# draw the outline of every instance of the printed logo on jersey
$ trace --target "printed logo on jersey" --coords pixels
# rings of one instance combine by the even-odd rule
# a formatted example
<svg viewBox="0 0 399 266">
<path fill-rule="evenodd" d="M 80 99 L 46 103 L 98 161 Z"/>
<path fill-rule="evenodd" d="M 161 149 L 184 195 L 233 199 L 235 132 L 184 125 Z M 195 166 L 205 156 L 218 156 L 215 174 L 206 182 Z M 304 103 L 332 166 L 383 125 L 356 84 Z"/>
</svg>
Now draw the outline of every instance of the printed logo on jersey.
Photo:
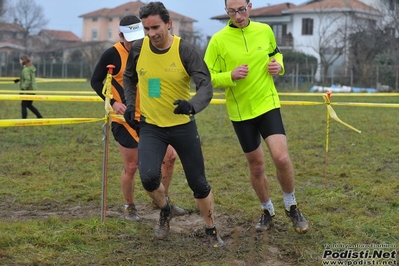
<svg viewBox="0 0 399 266">
<path fill-rule="evenodd" d="M 165 68 L 165 72 L 167 72 L 180 73 L 182 70 L 178 68 L 177 67 L 175 62 L 174 62 L 167 68 Z"/>
<path fill-rule="evenodd" d="M 140 69 L 138 74 L 140 75 L 138 76 L 145 76 L 147 72 L 148 71 L 146 71 L 142 68 Z"/>
</svg>

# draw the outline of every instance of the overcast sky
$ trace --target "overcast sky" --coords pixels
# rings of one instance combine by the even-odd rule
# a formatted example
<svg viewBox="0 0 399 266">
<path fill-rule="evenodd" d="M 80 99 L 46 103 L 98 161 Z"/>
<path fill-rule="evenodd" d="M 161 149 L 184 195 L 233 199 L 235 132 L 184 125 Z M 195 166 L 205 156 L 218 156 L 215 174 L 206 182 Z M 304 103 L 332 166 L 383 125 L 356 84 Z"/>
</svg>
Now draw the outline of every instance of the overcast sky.
<svg viewBox="0 0 399 266">
<path fill-rule="evenodd" d="M 43 6 L 45 16 L 49 21 L 45 29 L 58 30 L 64 30 L 71 31 L 81 38 L 82 20 L 79 16 L 102 8 L 113 8 L 126 3 L 130 0 L 66 0 L 62 1 L 58 0 L 35 0 L 36 4 Z M 211 35 L 222 28 L 225 25 L 218 21 L 209 19 L 211 17 L 224 14 L 224 0 L 163 0 L 164 5 L 168 9 L 178 13 L 193 18 L 199 22 L 194 23 L 194 28 L 205 35 Z M 269 0 L 250 0 L 253 4 L 253 8 L 257 8 L 283 3 L 289 1 L 279 0 L 275 1 Z M 298 5 L 307 1 L 306 0 L 293 0 L 289 2 Z M 145 3 L 151 1 L 141 0 Z"/>
</svg>

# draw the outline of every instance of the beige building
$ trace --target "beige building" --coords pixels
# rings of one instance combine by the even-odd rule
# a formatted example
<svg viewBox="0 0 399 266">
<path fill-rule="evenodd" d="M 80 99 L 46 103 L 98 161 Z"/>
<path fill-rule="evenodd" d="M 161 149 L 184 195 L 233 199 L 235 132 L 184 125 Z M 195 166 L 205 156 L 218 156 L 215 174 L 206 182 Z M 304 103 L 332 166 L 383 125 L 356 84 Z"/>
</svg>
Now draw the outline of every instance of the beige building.
<svg viewBox="0 0 399 266">
<path fill-rule="evenodd" d="M 139 8 L 146 4 L 138 0 L 134 2 L 132 1 L 113 8 L 104 8 L 78 16 L 83 19 L 82 36 L 82 42 L 97 41 L 109 41 L 114 42 L 119 41 L 119 23 L 122 18 L 127 15 L 134 15 L 138 16 Z M 171 33 L 177 35 L 194 44 L 195 38 L 193 24 L 196 20 L 169 10 L 172 21 Z"/>
</svg>

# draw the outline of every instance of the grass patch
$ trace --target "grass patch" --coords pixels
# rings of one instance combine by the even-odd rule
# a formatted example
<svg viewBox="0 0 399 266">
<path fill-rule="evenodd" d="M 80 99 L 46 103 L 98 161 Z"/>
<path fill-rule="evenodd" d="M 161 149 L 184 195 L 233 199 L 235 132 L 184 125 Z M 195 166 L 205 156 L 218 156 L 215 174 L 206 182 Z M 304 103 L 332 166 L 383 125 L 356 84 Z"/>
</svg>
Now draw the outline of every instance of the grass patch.
<svg viewBox="0 0 399 266">
<path fill-rule="evenodd" d="M 120 218 L 123 204 L 119 180 L 122 167 L 120 155 L 112 137 L 109 146 L 109 159 L 107 205 L 110 215 L 104 224 L 100 220 L 101 187 L 103 155 L 102 126 L 101 122 L 83 124 L 36 127 L 0 127 L 0 135 L 0 265 L 263 265 L 320 265 L 325 244 L 398 244 L 399 234 L 398 218 L 399 212 L 399 147 L 397 110 L 388 108 L 333 106 L 339 118 L 363 132 L 357 133 L 332 120 L 330 126 L 327 180 L 325 176 L 326 106 L 282 106 L 282 113 L 288 137 L 290 152 L 296 170 L 296 196 L 311 226 L 307 235 L 299 235 L 294 232 L 288 218 L 284 217 L 282 195 L 270 158 L 266 157 L 271 194 L 276 210 L 276 227 L 266 234 L 254 233 L 254 226 L 260 215 L 260 205 L 250 184 L 245 160 L 224 106 L 211 105 L 196 116 L 204 154 L 207 177 L 213 188 L 217 221 L 227 246 L 221 250 L 211 250 L 202 245 L 204 238 L 202 224 L 191 224 L 188 231 L 172 232 L 167 241 L 156 241 L 153 236 L 154 221 L 146 223 L 131 223 Z M 104 117 L 103 103 L 59 102 L 35 102 L 34 104 L 46 118 Z M 198 217 L 198 212 L 178 159 L 171 187 L 171 196 L 176 203 L 190 212 L 189 217 Z M 42 83 L 39 90 L 62 90 L 91 91 L 89 83 Z M 399 103 L 399 97 L 336 97 L 331 101 L 350 102 Z M 0 119 L 20 119 L 20 101 L 3 101 L 0 111 Z M 136 178 L 136 201 L 141 207 L 141 212 L 157 213 L 148 208 L 150 199 L 143 190 L 139 178 Z M 280 100 L 295 101 L 322 101 L 322 97 L 282 96 Z M 17 89 L 12 85 L 4 85 L 4 89 Z M 172 225 L 186 222 L 177 219 Z"/>
</svg>

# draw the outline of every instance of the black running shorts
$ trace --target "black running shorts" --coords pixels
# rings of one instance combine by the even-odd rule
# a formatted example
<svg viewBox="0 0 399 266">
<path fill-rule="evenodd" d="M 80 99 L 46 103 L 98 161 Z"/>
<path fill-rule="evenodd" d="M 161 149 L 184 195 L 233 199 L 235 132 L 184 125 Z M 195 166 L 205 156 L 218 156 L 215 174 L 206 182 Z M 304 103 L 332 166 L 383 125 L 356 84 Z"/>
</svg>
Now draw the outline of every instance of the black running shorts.
<svg viewBox="0 0 399 266">
<path fill-rule="evenodd" d="M 271 135 L 277 134 L 281 134 L 285 135 L 285 131 L 279 107 L 263 114 L 255 118 L 243 121 L 236 122 L 232 121 L 233 126 L 241 146 L 244 153 L 248 153 L 253 151 L 258 148 L 261 143 L 260 135 L 264 139 Z"/>
<path fill-rule="evenodd" d="M 126 148 L 136 148 L 138 147 L 138 143 L 129 132 L 123 125 L 116 122 L 112 122 L 111 127 L 112 132 L 115 140 L 122 146 Z"/>
</svg>

